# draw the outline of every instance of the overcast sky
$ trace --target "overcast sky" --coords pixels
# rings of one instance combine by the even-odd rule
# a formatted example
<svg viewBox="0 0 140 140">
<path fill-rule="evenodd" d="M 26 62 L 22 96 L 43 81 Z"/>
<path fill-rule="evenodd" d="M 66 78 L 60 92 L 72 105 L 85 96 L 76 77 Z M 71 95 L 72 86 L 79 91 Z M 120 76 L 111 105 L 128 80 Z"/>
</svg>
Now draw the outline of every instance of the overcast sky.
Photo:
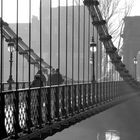
<svg viewBox="0 0 140 140">
<path fill-rule="evenodd" d="M 131 16 L 140 16 L 140 0 L 134 0 L 134 4 L 131 12 Z"/>
<path fill-rule="evenodd" d="M 9 23 L 11 22 L 13 22 L 11 23 L 16 22 L 16 4 L 17 0 L 3 0 L 3 17 L 5 21 Z M 19 0 L 19 22 L 28 22 L 28 10 L 29 4 L 28 6 L 29 0 Z M 134 0 L 134 4 L 131 15 L 134 16 L 140 16 L 140 7 L 139 9 L 140 4 L 140 0 Z M 38 16 L 39 14 L 39 0 L 32 0 L 32 15 L 34 15 Z M 58 1 L 56 0 L 52 0 L 52 4 L 54 8 L 55 7 L 58 5 Z M 59 0 L 61 1 L 61 5 L 65 5 L 66 1 L 67 0 Z M 73 4 L 72 3 L 72 0 L 68 0 L 69 5 Z M 75 5 L 77 1 L 78 1 L 80 0 L 75 0 Z M 81 0 L 81 4 L 82 4 L 82 0 Z M 1 6 L 1 2 L 0 4 Z M 1 12 L 0 14 L 1 16 Z"/>
<path fill-rule="evenodd" d="M 14 22 L 16 21 L 17 5 L 17 0 L 3 0 L 3 19 L 8 22 Z M 19 6 L 19 22 L 28 22 L 29 8 L 29 0 L 18 0 Z M 38 16 L 39 14 L 39 1 L 41 0 L 31 0 L 32 2 L 31 10 L 32 14 L 33 15 L 34 15 Z M 53 7 L 57 7 L 58 5 L 58 0 L 52 0 L 52 5 Z M 66 0 L 60 0 L 61 3 L 60 4 L 61 6 L 65 6 L 66 4 Z M 68 5 L 72 5 L 73 0 L 68 0 Z M 75 3 L 76 5 L 76 1 L 80 1 L 79 0 L 75 0 Z M 1 9 L 0 11 L 0 16 L 1 14 Z M 0 2 L 0 6 L 1 8 L 1 4 Z M 81 4 L 83 4 L 82 1 Z M 49 1 L 48 2 L 49 4 Z"/>
</svg>

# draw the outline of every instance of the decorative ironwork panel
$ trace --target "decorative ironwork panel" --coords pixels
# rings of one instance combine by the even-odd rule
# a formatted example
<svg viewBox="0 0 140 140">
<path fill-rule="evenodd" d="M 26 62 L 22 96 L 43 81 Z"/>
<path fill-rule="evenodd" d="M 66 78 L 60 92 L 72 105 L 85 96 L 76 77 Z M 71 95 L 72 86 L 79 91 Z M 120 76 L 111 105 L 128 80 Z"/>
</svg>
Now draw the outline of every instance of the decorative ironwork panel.
<svg viewBox="0 0 140 140">
<path fill-rule="evenodd" d="M 39 125 L 38 124 L 38 119 L 37 121 L 38 118 L 38 114 L 39 116 L 37 109 L 38 105 L 38 101 L 37 97 L 38 93 L 38 89 L 32 89 L 31 92 L 31 116 L 32 124 L 35 126 Z"/>
<path fill-rule="evenodd" d="M 19 92 L 19 122 L 20 126 L 22 129 L 26 128 L 26 123 L 27 115 L 28 115 L 26 111 L 27 105 L 26 97 L 28 93 L 27 89 L 26 91 L 23 91 Z"/>
<path fill-rule="evenodd" d="M 13 133 L 14 129 L 13 125 L 14 119 L 13 113 L 14 107 L 14 102 L 13 104 L 14 96 L 14 92 L 10 92 L 7 94 L 5 94 L 5 124 L 6 130 L 8 134 L 11 133 Z"/>
<path fill-rule="evenodd" d="M 47 123 L 47 116 L 48 112 L 47 107 L 48 101 L 47 96 L 48 92 L 46 88 L 42 88 L 41 91 L 42 95 L 41 93 L 41 102 L 42 108 L 41 106 L 42 110 L 42 119 L 44 123 Z"/>
</svg>

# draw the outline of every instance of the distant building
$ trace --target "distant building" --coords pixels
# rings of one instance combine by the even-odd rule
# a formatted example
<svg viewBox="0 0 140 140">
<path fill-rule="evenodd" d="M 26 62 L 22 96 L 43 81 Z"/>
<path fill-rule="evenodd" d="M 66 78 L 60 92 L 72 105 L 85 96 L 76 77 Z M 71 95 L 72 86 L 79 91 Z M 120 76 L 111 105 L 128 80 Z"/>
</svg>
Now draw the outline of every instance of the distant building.
<svg viewBox="0 0 140 140">
<path fill-rule="evenodd" d="M 133 76 L 134 78 L 136 74 L 137 80 L 139 80 L 140 82 L 140 16 L 135 16 L 133 17 L 126 17 L 124 20 L 125 24 L 123 33 L 122 38 L 123 36 L 123 62 L 125 63 L 126 67 Z M 134 61 L 134 57 L 136 57 L 138 62 L 135 67 Z M 136 67 L 136 71 L 135 69 Z"/>
</svg>

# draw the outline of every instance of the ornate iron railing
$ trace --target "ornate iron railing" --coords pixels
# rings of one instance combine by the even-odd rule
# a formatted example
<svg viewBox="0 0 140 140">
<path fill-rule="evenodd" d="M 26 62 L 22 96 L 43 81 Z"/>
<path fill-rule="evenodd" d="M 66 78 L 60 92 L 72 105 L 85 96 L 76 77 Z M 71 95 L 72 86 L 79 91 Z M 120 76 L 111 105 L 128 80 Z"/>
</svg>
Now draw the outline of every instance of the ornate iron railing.
<svg viewBox="0 0 140 140">
<path fill-rule="evenodd" d="M 58 131 L 54 129 L 63 129 L 67 126 L 74 124 L 72 122 L 65 125 L 65 121 L 75 117 L 76 115 L 80 114 L 85 119 L 84 112 L 89 111 L 89 114 L 92 114 L 99 106 L 103 110 L 110 104 L 114 103 L 122 99 L 126 99 L 130 96 L 132 91 L 134 92 L 134 89 L 130 88 L 125 82 L 105 82 L 101 83 L 89 83 L 69 85 L 63 85 L 48 87 L 37 88 L 25 89 L 16 91 L 16 90 L 4 92 L 0 95 L 3 99 L 3 106 L 4 114 L 5 118 L 4 119 L 3 126 L 0 126 L 0 130 L 5 130 L 5 137 L 17 139 L 18 138 L 22 138 L 26 139 L 26 135 L 34 133 L 36 134 L 39 128 L 40 130 L 45 127 L 50 127 L 56 124 L 58 125 L 58 128 L 54 127 L 51 131 L 46 129 L 46 137 Z M 124 93 L 124 87 L 127 88 L 127 94 L 125 89 Z M 57 124 L 61 121 L 61 125 Z M 43 132 L 40 131 L 41 136 Z M 64 121 L 64 126 L 62 125 Z M 4 134 L 4 133 L 0 135 L 2 136 Z M 81 118 L 79 118 L 79 122 L 80 120 Z M 78 117 L 77 120 L 78 122 Z M 82 115 L 83 112 L 83 116 Z"/>
<path fill-rule="evenodd" d="M 2 90 L 5 91 L 9 90 L 9 85 L 11 84 L 11 90 L 15 90 L 16 88 L 16 83 L 6 83 L 2 83 Z M 29 87 L 29 83 L 27 82 L 18 82 L 18 89 L 30 88 Z"/>
</svg>

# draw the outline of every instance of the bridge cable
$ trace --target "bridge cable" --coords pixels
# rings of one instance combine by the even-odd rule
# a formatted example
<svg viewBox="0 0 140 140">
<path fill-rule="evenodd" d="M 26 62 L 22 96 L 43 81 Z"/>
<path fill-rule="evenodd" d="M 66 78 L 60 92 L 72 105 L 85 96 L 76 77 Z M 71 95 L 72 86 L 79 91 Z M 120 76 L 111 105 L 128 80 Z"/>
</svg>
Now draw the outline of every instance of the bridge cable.
<svg viewBox="0 0 140 140">
<path fill-rule="evenodd" d="M 51 107 L 51 93 L 52 87 L 51 89 L 52 78 L 51 80 L 52 75 L 51 71 L 52 67 L 52 0 L 50 0 L 50 87 L 48 95 L 48 114 L 47 119 L 48 117 L 48 123 L 51 124 L 52 123 L 52 119 L 51 112 L 52 114 Z"/>
<path fill-rule="evenodd" d="M 65 92 L 65 99 L 66 97 L 65 106 L 65 116 L 67 119 L 68 109 L 68 105 L 67 107 L 68 102 L 67 98 L 68 100 L 68 89 L 67 91 L 68 87 L 68 78 L 67 80 L 68 74 L 68 0 L 66 0 L 66 7 L 65 20 L 66 18 L 65 28 L 66 32 L 65 30 L 66 39 L 66 43 L 65 41 L 66 47 L 66 51 L 65 49 L 66 54 L 65 58 L 66 56 L 65 67 L 65 78 L 66 76 L 65 83 L 66 84 L 65 87 L 66 85 Z"/>
<path fill-rule="evenodd" d="M 40 129 L 42 126 L 42 121 L 43 123 L 42 116 L 42 101 L 41 103 L 42 89 L 41 88 L 43 83 L 44 86 L 44 81 L 42 81 L 42 0 L 40 0 L 39 5 L 40 9 L 39 14 L 40 12 L 39 18 L 40 16 L 40 24 L 39 22 L 40 28 L 39 26 L 40 30 L 40 53 L 39 51 L 40 57 L 39 61 L 40 63 L 40 67 L 39 65 L 40 73 L 40 86 L 38 96 L 37 100 L 38 98 L 38 124 Z"/>
<path fill-rule="evenodd" d="M 80 23 L 81 19 L 80 20 L 81 14 L 80 13 L 81 9 L 79 8 L 81 8 L 80 4 L 80 0 L 79 0 L 78 11 L 78 85 L 80 82 L 80 45 L 81 47 L 80 43 L 80 39 L 81 35 L 80 37 L 81 31 L 80 33 L 81 21 Z"/>
<path fill-rule="evenodd" d="M 1 65 L 0 72 L 0 79 L 1 77 L 0 82 L 0 94 L 1 92 L 0 97 L 0 111 L 1 109 L 0 114 L 0 119 L 1 117 L 0 126 L 0 139 L 2 139 L 6 137 L 7 137 L 7 132 L 5 126 L 5 97 L 3 93 L 2 93 L 4 89 L 4 86 L 2 82 L 3 82 L 3 60 L 4 62 L 3 58 L 4 60 L 3 55 L 4 48 L 4 44 L 3 40 L 4 42 L 3 31 L 3 0 L 1 0 L 1 19 L 0 24 L 1 30 L 0 28 L 1 34 L 0 33 L 1 37 L 1 41 L 0 56 L 1 54 L 0 59 L 0 67 Z"/>
<path fill-rule="evenodd" d="M 88 47 L 87 45 L 88 49 L 87 52 L 88 50 L 87 57 L 88 71 L 88 76 L 87 74 L 88 78 L 88 83 L 92 82 L 91 81 L 89 77 L 90 77 L 90 38 L 91 40 L 90 35 L 90 29 L 91 31 L 90 24 L 91 20 L 90 19 L 90 11 L 88 11 L 88 25 L 87 34 L 88 36 L 87 41 Z M 91 85 L 93 84 L 88 84 L 88 106 L 92 105 L 91 104 L 91 96 L 93 93 L 91 91 Z M 91 95 L 91 93 L 92 93 L 92 94 Z"/>
<path fill-rule="evenodd" d="M 83 83 L 84 85 L 85 75 L 85 4 L 83 7 Z"/>
<path fill-rule="evenodd" d="M 29 56 L 28 65 L 28 72 L 29 70 L 28 81 L 29 89 L 26 96 L 27 104 L 26 111 L 28 115 L 27 114 L 27 119 L 26 123 L 27 131 L 29 134 L 31 132 L 31 128 L 30 130 L 32 124 L 31 119 L 32 118 L 31 113 L 31 103 L 30 105 L 31 101 L 31 88 L 30 90 L 31 86 L 31 45 L 32 47 L 31 40 L 31 2 L 33 1 L 29 0 L 29 4 L 28 2 L 29 8 L 28 6 L 29 10 L 29 15 L 28 16 L 29 24 L 28 22 L 29 33 L 28 31 L 29 37 L 29 50 L 27 50 L 28 52 L 26 53 L 30 55 L 27 56 Z"/>
<path fill-rule="evenodd" d="M 75 11 L 74 6 L 75 8 L 74 4 L 74 0 L 72 0 L 72 90 L 71 88 L 72 92 L 71 90 L 72 104 L 72 115 L 75 111 L 75 106 L 74 108 L 75 102 L 74 98 L 75 100 L 74 96 L 75 98 L 74 91 L 74 51 L 75 45 L 74 40 L 75 42 L 74 38 L 75 36 L 74 31 L 75 27 L 74 29 L 75 25 L 74 27 L 75 20 L 74 15 L 75 12 L 74 9 Z"/>
<path fill-rule="evenodd" d="M 16 90 L 14 94 L 16 95 L 14 95 L 15 97 L 13 101 L 14 103 L 14 108 L 13 112 L 14 116 L 14 120 L 13 124 L 14 128 L 14 137 L 17 138 L 19 137 L 18 134 L 21 130 L 21 128 L 19 124 L 19 101 L 18 86 L 18 64 L 19 60 L 18 51 L 19 51 L 18 46 L 18 41 L 19 29 L 18 31 L 19 25 L 19 16 L 18 18 L 19 14 L 19 1 L 17 0 L 16 3 L 17 3 L 16 7 L 17 9 L 16 14 L 17 12 L 16 17 L 16 33 L 15 40 L 16 44 L 15 42 L 16 46 Z"/>
<path fill-rule="evenodd" d="M 80 46 L 81 42 L 81 34 L 80 30 L 81 26 L 81 17 L 80 19 L 81 15 L 81 11 L 80 0 L 79 0 L 78 11 L 78 45 L 77 43 L 78 47 L 78 66 L 77 64 L 78 68 L 78 91 L 79 91 L 81 87 L 80 82 L 80 71 L 81 73 L 80 66 L 80 55 L 81 57 L 80 52 L 81 44 Z M 82 109 L 81 108 L 81 97 L 80 99 L 81 95 L 81 92 L 77 92 L 79 93 L 78 96 L 78 100 L 79 98 L 78 102 L 78 106 L 79 106 L 78 110 Z"/>
<path fill-rule="evenodd" d="M 90 38 L 91 40 L 90 35 L 90 29 L 91 31 L 90 22 L 91 22 L 90 17 L 90 11 L 88 11 L 88 52 L 87 56 L 88 54 L 87 59 L 88 63 L 87 61 L 88 67 L 88 84 L 90 81 L 90 77 L 89 79 L 90 75 L 90 66 L 89 68 L 90 64 L 89 66 L 90 62 Z"/>
</svg>

